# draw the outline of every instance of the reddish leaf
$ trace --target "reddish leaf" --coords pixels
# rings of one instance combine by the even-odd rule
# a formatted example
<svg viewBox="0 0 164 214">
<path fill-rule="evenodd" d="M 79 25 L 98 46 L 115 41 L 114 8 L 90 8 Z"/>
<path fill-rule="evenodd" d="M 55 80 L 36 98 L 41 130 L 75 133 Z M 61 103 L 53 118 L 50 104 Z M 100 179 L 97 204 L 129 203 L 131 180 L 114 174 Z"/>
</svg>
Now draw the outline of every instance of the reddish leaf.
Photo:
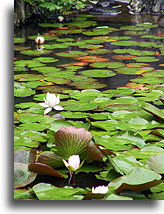
<svg viewBox="0 0 164 214">
<path fill-rule="evenodd" d="M 105 58 L 103 58 L 95 56 L 85 56 L 81 57 L 75 58 L 77 60 L 81 60 L 85 62 L 90 62 L 88 63 L 93 62 L 102 62 L 109 61 L 109 59 Z"/>
<path fill-rule="evenodd" d="M 163 182 L 162 180 L 155 180 L 147 183 L 136 185 L 132 185 L 123 183 L 116 191 L 116 192 L 118 195 L 121 191 L 130 189 L 131 190 L 138 191 L 142 191 L 148 189 L 157 185 Z"/>
<path fill-rule="evenodd" d="M 147 67 L 150 65 L 146 63 L 130 63 L 125 65 L 128 67 L 135 68 L 142 68 Z"/>
<path fill-rule="evenodd" d="M 137 56 L 131 55 L 115 55 L 113 56 L 112 57 L 112 58 L 117 59 L 123 60 L 124 59 L 131 59 Z"/>
<path fill-rule="evenodd" d="M 126 84 L 125 87 L 136 89 L 143 90 L 148 90 L 148 88 L 141 84 L 133 83 L 134 82 L 130 82 Z"/>
<path fill-rule="evenodd" d="M 34 162 L 36 163 L 29 164 L 28 169 L 29 171 L 34 172 L 41 175 L 47 175 L 51 176 L 58 177 L 62 178 L 64 176 L 62 175 L 54 169 L 47 165 L 42 163 L 40 163 Z"/>
</svg>

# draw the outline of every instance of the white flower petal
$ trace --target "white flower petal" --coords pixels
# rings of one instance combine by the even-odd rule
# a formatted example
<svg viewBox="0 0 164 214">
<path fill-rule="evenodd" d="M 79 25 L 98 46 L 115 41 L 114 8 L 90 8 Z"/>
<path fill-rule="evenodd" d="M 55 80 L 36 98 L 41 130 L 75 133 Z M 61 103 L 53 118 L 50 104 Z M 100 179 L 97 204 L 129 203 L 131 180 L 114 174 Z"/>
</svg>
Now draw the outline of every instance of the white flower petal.
<svg viewBox="0 0 164 214">
<path fill-rule="evenodd" d="M 73 155 L 69 157 L 68 162 L 71 167 L 75 170 L 77 170 L 79 167 L 80 163 L 80 159 L 79 155 Z"/>
<path fill-rule="evenodd" d="M 44 107 L 48 107 L 49 106 L 45 103 L 39 103 L 40 106 Z"/>
<path fill-rule="evenodd" d="M 48 108 L 46 108 L 44 112 L 44 114 L 50 113 L 49 112 L 53 109 L 50 107 Z"/>
<path fill-rule="evenodd" d="M 66 167 L 69 167 L 69 164 L 67 163 L 68 162 L 63 159 L 63 161 Z"/>
<path fill-rule="evenodd" d="M 106 194 L 108 191 L 108 186 L 99 186 L 94 188 L 93 186 L 92 189 L 92 193 L 99 194 Z"/>
<path fill-rule="evenodd" d="M 65 108 L 61 107 L 63 106 L 57 105 L 53 107 L 55 110 L 63 110 Z"/>
</svg>

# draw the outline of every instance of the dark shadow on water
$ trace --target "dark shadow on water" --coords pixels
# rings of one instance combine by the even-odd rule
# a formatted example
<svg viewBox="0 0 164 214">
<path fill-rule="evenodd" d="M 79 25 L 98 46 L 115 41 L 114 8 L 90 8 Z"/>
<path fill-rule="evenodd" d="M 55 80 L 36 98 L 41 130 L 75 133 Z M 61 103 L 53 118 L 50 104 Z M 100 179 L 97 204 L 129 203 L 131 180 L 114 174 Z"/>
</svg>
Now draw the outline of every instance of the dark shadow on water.
<svg viewBox="0 0 164 214">
<path fill-rule="evenodd" d="M 126 85 L 124 84 L 127 84 L 131 79 L 140 77 L 139 75 L 135 75 L 119 74 L 119 72 L 116 76 L 112 77 L 101 78 L 100 77 L 99 82 L 107 85 L 107 87 L 103 88 L 103 90 L 116 89 L 118 87 L 122 87 Z"/>
</svg>

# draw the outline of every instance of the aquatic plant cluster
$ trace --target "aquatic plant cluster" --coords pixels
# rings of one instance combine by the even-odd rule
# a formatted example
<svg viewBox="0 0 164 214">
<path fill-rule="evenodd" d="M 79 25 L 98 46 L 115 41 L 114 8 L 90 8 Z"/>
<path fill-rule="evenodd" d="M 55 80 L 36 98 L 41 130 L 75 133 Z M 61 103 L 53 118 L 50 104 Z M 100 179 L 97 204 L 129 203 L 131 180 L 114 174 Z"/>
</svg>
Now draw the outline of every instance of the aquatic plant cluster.
<svg viewBox="0 0 164 214">
<path fill-rule="evenodd" d="M 163 32 L 157 32 L 157 25 L 150 23 L 137 24 L 133 26 L 121 26 L 117 28 L 109 26 L 99 26 L 97 22 L 92 20 L 90 15 L 79 15 L 75 20 L 69 23 L 40 23 L 43 32 L 39 37 L 44 37 L 44 43 L 38 45 L 34 48 L 28 44 L 35 44 L 36 35 L 31 35 L 26 38 L 14 37 L 14 44 L 15 54 L 14 61 L 14 83 L 15 107 L 14 117 L 15 121 L 14 138 L 14 200 L 25 200 L 162 200 L 164 195 L 163 188 L 163 175 L 164 171 L 163 158 L 163 111 L 161 107 L 163 103 L 162 71 L 163 65 L 162 61 L 163 51 L 162 40 Z M 105 79 L 112 81 L 118 74 L 131 75 L 132 79 L 127 83 L 116 88 L 109 88 Z"/>
</svg>

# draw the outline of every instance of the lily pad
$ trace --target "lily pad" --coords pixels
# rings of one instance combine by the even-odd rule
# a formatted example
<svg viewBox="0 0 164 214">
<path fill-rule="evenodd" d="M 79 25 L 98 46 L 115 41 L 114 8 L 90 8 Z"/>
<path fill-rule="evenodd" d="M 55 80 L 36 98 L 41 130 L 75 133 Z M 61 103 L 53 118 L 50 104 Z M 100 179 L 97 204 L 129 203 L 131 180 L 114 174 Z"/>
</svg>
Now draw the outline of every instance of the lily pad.
<svg viewBox="0 0 164 214">
<path fill-rule="evenodd" d="M 27 40 L 25 38 L 14 37 L 14 43 L 23 43 Z"/>
<path fill-rule="evenodd" d="M 155 57 L 147 57 L 143 56 L 145 57 L 141 56 L 143 57 L 135 57 L 134 60 L 136 60 L 138 62 L 154 62 L 159 61 L 159 59 Z"/>
<path fill-rule="evenodd" d="M 160 178 L 161 180 L 161 176 L 153 171 L 142 167 L 136 167 L 128 174 L 120 177 L 112 181 L 108 186 L 110 188 L 111 188 L 115 189 L 117 193 L 119 193 L 125 189 L 137 190 L 137 191 L 141 190 L 145 190 L 157 185 L 161 183 Z"/>
<path fill-rule="evenodd" d="M 25 97 L 30 96 L 36 93 L 35 92 L 35 91 L 29 88 L 14 88 L 14 96 L 17 97 Z"/>
<path fill-rule="evenodd" d="M 85 151 L 86 148 L 91 140 L 92 136 L 89 132 L 82 128 L 66 127 L 68 128 L 61 128 L 56 132 L 54 136 L 55 138 L 55 142 L 54 142 L 56 146 L 57 152 L 58 155 L 62 156 L 67 159 L 68 158 L 72 155 L 75 154 L 80 154 Z"/>
<path fill-rule="evenodd" d="M 148 161 L 148 164 L 151 169 L 152 169 L 156 172 L 160 174 L 164 174 L 164 158 L 163 154 L 158 154 L 160 155 L 150 157 Z"/>
<path fill-rule="evenodd" d="M 60 59 L 56 59 L 52 57 L 37 57 L 39 58 L 35 58 L 32 60 L 37 61 L 44 63 L 51 63 L 56 62 Z"/>
<path fill-rule="evenodd" d="M 73 57 L 73 58 L 82 56 L 86 56 L 88 54 L 86 52 L 76 51 L 69 51 L 65 52 L 55 53 L 55 55 L 65 57 Z"/>
<path fill-rule="evenodd" d="M 95 69 L 93 70 L 85 70 L 80 72 L 80 74 L 90 77 L 109 77 L 117 75 L 112 71 L 110 70 L 101 69 L 97 70 L 99 69 Z"/>
<path fill-rule="evenodd" d="M 43 183 L 39 183 L 33 187 L 33 190 L 39 200 L 82 200 L 83 197 L 85 197 L 81 195 L 81 197 L 78 195 L 82 194 L 85 194 L 86 191 L 84 189 L 69 187 L 70 186 L 60 187 L 56 187 L 52 185 Z"/>
<path fill-rule="evenodd" d="M 63 43 L 57 43 L 59 44 L 55 43 L 56 44 L 51 43 L 53 44 L 46 44 L 45 43 L 44 48 L 49 50 L 50 49 L 64 49 L 68 47 L 70 45 Z"/>
<path fill-rule="evenodd" d="M 35 56 L 46 55 L 51 53 L 51 51 L 47 50 L 43 50 L 45 49 L 41 50 L 28 50 L 20 51 L 21 54 L 31 56 Z"/>
</svg>

